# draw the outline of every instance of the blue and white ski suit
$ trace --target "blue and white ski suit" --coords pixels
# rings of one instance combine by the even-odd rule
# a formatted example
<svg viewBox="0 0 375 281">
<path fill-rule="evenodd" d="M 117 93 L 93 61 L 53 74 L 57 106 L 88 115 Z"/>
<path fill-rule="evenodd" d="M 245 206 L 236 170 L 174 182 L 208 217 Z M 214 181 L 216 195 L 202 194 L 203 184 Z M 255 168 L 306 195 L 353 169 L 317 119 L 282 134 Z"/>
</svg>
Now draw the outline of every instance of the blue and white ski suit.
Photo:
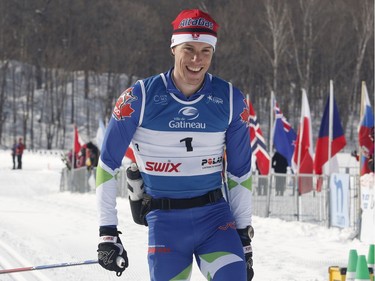
<svg viewBox="0 0 375 281">
<path fill-rule="evenodd" d="M 207 73 L 202 88 L 192 96 L 186 97 L 175 86 L 171 77 L 173 69 L 168 72 L 138 81 L 121 95 L 117 102 L 107 129 L 97 170 L 97 197 L 100 226 L 118 225 L 116 205 L 116 176 L 128 145 L 132 146 L 145 186 L 145 192 L 155 198 L 190 198 L 200 196 L 223 186 L 222 174 L 224 159 L 226 160 L 227 182 L 226 198 L 215 203 L 189 209 L 167 210 L 153 210 L 146 216 L 149 227 L 149 244 L 148 257 L 151 280 L 190 280 L 192 265 L 193 254 L 201 270 L 208 280 L 246 280 L 246 272 L 242 245 L 236 230 L 251 225 L 251 151 L 248 125 L 249 111 L 243 94 L 229 83 Z"/>
</svg>

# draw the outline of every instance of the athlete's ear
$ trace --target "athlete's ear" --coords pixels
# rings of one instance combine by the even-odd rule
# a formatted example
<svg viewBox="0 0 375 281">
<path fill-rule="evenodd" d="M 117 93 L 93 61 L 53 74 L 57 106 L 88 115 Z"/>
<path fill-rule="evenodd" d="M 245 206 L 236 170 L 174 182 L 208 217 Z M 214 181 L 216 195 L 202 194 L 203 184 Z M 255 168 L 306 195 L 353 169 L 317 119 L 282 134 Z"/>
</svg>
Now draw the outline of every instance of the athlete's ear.
<svg viewBox="0 0 375 281">
<path fill-rule="evenodd" d="M 171 51 L 171 55 L 174 56 L 175 54 L 175 48 L 174 47 L 170 49 Z"/>
</svg>

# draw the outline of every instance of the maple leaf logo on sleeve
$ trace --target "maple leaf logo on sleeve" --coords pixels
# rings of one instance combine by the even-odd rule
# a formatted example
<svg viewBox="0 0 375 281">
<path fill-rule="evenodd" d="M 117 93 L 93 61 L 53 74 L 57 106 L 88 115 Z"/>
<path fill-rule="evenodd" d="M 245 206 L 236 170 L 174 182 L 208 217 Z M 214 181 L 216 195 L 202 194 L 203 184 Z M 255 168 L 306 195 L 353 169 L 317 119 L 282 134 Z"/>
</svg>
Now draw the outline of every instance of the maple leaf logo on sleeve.
<svg viewBox="0 0 375 281">
<path fill-rule="evenodd" d="M 241 120 L 243 123 L 246 123 L 246 126 L 249 127 L 250 125 L 249 119 L 250 120 L 249 108 L 247 104 L 246 99 L 244 99 L 245 107 L 243 109 L 242 113 L 240 114 Z"/>
<path fill-rule="evenodd" d="M 118 99 L 116 103 L 113 111 L 113 115 L 116 120 L 121 120 L 127 118 L 125 117 L 130 117 L 134 110 L 131 106 L 132 102 L 138 99 L 137 97 L 133 95 L 133 87 L 132 87 L 125 90 Z"/>
</svg>

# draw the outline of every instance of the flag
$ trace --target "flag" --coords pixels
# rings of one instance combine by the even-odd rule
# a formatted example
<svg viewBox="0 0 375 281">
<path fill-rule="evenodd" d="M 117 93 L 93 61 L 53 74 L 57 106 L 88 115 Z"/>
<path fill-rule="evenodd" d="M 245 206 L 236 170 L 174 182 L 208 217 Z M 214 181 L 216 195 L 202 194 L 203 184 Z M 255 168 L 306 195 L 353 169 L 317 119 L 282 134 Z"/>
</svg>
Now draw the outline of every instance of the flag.
<svg viewBox="0 0 375 281">
<path fill-rule="evenodd" d="M 330 93 L 327 99 L 326 105 L 324 110 L 318 137 L 316 147 L 314 162 L 314 167 L 315 173 L 319 175 L 323 174 L 323 166 L 327 163 L 326 167 L 328 171 L 325 171 L 325 173 L 330 174 L 334 172 L 338 172 L 337 160 L 334 156 L 346 145 L 346 141 L 339 115 L 338 110 L 333 94 L 333 83 L 334 82 L 330 81 Z M 319 177 L 317 184 L 317 191 L 321 191 L 322 183 L 322 177 Z M 337 167 L 337 170 L 333 170 L 333 167 Z"/>
<path fill-rule="evenodd" d="M 273 138 L 273 144 L 275 149 L 279 153 L 285 158 L 286 158 L 290 167 L 292 166 L 292 158 L 294 151 L 294 147 L 297 135 L 285 117 L 277 104 L 276 100 L 274 100 L 274 107 L 273 107 L 275 115 L 274 131 Z"/>
<path fill-rule="evenodd" d="M 327 100 L 322 119 L 318 138 L 316 144 L 316 148 L 314 162 L 314 167 L 315 173 L 321 175 L 323 172 L 323 165 L 328 161 L 346 145 L 346 141 L 339 115 L 337 106 L 332 91 L 327 99 Z M 332 171 L 328 171 L 331 173 Z"/>
<path fill-rule="evenodd" d="M 300 123 L 297 135 L 295 149 L 294 151 L 292 164 L 294 171 L 298 174 L 313 174 L 313 160 L 312 137 L 311 116 L 308 101 L 305 90 L 303 88 L 302 93 L 302 99 L 301 116 Z M 312 181 L 312 177 L 308 176 L 298 176 L 298 189 L 300 194 L 306 193 L 312 190 L 313 186 Z"/>
<path fill-rule="evenodd" d="M 82 142 L 79 136 L 77 127 L 78 126 L 74 125 L 74 136 L 73 147 L 74 153 L 75 155 L 80 152 L 82 144 L 81 144 Z"/>
<path fill-rule="evenodd" d="M 73 176 L 73 172 L 77 165 L 77 160 L 78 154 L 80 151 L 83 143 L 78 133 L 78 130 L 76 125 L 74 125 L 74 132 L 73 137 L 72 150 L 69 159 L 71 163 L 74 163 L 70 166 L 72 166 L 72 178 Z"/>
<path fill-rule="evenodd" d="M 358 135 L 359 145 L 361 149 L 362 155 L 361 160 L 360 158 L 361 175 L 363 175 L 371 172 L 368 166 L 369 154 L 373 153 L 374 147 L 374 142 L 373 135 L 371 140 L 370 134 L 373 134 L 374 126 L 374 116 L 369 99 L 367 88 L 365 82 L 362 82 L 361 110 L 361 115 Z"/>
<path fill-rule="evenodd" d="M 249 131 L 251 144 L 252 154 L 256 158 L 256 162 L 260 175 L 268 175 L 270 168 L 270 157 L 266 149 L 266 144 L 263 136 L 262 131 L 259 125 L 256 114 L 251 103 L 248 99 L 247 102 L 249 107 L 250 123 L 250 127 Z"/>
<path fill-rule="evenodd" d="M 98 148 L 101 149 L 105 134 L 106 129 L 104 124 L 101 118 L 99 121 L 98 129 L 96 135 L 96 140 Z"/>
</svg>

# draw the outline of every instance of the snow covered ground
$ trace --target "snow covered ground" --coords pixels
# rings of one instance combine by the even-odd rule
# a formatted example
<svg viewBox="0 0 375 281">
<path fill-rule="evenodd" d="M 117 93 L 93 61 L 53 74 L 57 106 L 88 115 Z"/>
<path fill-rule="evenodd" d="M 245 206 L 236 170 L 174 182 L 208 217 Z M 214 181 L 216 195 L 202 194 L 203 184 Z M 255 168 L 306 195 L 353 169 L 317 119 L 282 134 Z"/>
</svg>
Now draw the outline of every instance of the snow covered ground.
<svg viewBox="0 0 375 281">
<path fill-rule="evenodd" d="M 58 153 L 34 153 L 26 151 L 24 155 L 24 170 L 11 170 L 11 160 L 10 151 L 0 151 L 0 268 L 9 268 L 31 266 L 96 259 L 97 240 L 98 234 L 95 193 L 76 194 L 58 191 L 63 164 Z M 254 217 L 255 236 L 253 241 L 255 281 L 328 281 L 328 267 L 333 265 L 346 266 L 349 250 L 356 249 L 359 254 L 367 255 L 368 244 L 349 239 L 351 230 L 330 229 L 310 224 L 295 222 L 286 222 L 276 219 Z M 130 266 L 124 273 L 121 278 L 95 264 L 0 275 L 0 281 L 14 280 L 18 281 L 49 280 L 53 281 L 104 280 L 120 280 L 149 281 L 147 262 L 147 229 L 132 222 L 129 206 L 127 199 L 118 198 L 119 228 L 123 233 L 122 238 L 130 260 Z M 195 266 L 191 280 L 196 281 L 205 280 Z"/>
</svg>

